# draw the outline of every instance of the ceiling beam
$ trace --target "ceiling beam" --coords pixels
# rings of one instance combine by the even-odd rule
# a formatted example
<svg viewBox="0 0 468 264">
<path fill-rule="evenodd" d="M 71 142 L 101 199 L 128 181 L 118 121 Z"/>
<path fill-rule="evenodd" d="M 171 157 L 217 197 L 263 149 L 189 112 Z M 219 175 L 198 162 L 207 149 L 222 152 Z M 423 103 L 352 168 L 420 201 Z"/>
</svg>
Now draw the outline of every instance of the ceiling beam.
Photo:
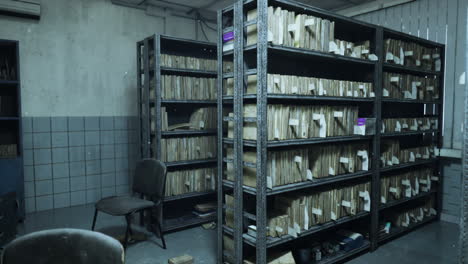
<svg viewBox="0 0 468 264">
<path fill-rule="evenodd" d="M 394 6 L 403 4 L 415 1 L 416 0 L 377 0 L 375 1 L 374 1 L 358 5 L 348 8 L 333 10 L 338 14 L 350 17 L 352 17 L 376 11 Z"/>
</svg>

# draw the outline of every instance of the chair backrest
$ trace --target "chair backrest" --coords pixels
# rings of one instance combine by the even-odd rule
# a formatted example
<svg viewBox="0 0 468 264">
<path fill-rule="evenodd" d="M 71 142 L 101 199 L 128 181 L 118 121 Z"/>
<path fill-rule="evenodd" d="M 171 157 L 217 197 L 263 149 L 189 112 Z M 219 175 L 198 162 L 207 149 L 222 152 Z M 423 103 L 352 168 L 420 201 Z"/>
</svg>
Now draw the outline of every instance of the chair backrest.
<svg viewBox="0 0 468 264">
<path fill-rule="evenodd" d="M 145 159 L 137 163 L 135 174 L 133 182 L 133 191 L 151 197 L 151 199 L 162 199 L 164 196 L 166 181 L 167 168 L 163 162 L 153 159 Z"/>
<path fill-rule="evenodd" d="M 65 264 L 94 264 L 98 263 L 103 264 L 123 264 L 125 261 L 124 250 L 120 242 L 113 238 L 98 232 L 78 229 L 52 229 L 31 233 L 16 239 L 6 246 L 0 259 L 2 264 Z"/>
</svg>

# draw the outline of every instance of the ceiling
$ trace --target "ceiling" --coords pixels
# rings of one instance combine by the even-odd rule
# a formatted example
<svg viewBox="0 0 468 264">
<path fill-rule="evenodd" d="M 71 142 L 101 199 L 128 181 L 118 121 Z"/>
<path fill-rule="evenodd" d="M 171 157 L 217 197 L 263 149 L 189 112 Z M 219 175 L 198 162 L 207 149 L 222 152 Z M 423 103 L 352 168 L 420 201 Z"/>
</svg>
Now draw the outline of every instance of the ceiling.
<svg viewBox="0 0 468 264">
<path fill-rule="evenodd" d="M 176 8 L 191 8 L 204 9 L 212 11 L 216 11 L 225 7 L 235 2 L 237 0 L 122 0 L 128 3 L 135 5 L 147 5 L 164 6 Z M 295 0 L 303 3 L 313 6 L 329 10 L 336 10 L 350 7 L 364 3 L 373 1 L 375 0 Z"/>
</svg>

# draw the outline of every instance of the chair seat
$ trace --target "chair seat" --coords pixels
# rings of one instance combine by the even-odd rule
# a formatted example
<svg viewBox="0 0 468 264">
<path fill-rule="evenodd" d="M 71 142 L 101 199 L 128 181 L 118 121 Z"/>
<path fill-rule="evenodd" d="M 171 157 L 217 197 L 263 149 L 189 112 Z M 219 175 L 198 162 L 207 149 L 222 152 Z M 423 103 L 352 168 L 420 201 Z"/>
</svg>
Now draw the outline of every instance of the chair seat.
<svg viewBox="0 0 468 264">
<path fill-rule="evenodd" d="M 96 203 L 96 209 L 97 209 L 108 214 L 117 216 L 126 215 L 130 213 L 135 212 L 147 208 L 153 207 L 155 204 L 151 201 L 146 200 L 128 196 L 115 196 L 113 197 L 105 198 L 101 200 Z"/>
</svg>

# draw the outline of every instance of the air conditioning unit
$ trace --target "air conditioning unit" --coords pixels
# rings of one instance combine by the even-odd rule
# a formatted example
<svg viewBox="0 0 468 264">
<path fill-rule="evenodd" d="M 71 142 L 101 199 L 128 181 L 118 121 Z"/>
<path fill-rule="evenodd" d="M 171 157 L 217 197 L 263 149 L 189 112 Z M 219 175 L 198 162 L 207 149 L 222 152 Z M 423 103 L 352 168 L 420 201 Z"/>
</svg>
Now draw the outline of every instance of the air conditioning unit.
<svg viewBox="0 0 468 264">
<path fill-rule="evenodd" d="M 41 7 L 40 0 L 0 0 L 0 14 L 3 15 L 19 17 L 35 19 L 39 20 L 41 13 Z"/>
</svg>

